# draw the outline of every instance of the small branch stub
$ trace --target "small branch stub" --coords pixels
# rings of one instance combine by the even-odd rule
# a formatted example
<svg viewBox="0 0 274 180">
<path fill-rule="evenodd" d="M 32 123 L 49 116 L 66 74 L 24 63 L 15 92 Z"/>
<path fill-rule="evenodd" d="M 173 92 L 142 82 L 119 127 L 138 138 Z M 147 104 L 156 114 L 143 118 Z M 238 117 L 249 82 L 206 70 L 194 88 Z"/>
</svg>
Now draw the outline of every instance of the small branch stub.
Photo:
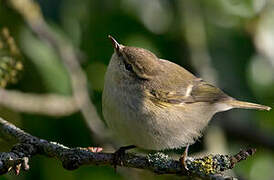
<svg viewBox="0 0 274 180">
<path fill-rule="evenodd" d="M 57 159 L 62 162 L 64 168 L 70 170 L 76 169 L 83 165 L 112 165 L 116 153 L 109 153 L 97 152 L 103 150 L 100 148 L 96 148 L 96 152 L 90 152 L 95 148 L 69 148 L 61 144 L 38 138 L 27 133 L 8 122 L 0 118 L 0 130 L 3 135 L 14 139 L 18 141 L 18 144 L 14 145 L 10 152 L 0 152 L 0 174 L 4 174 L 12 170 L 19 175 L 20 169 L 27 170 L 29 169 L 29 160 L 34 156 L 38 154 Z M 247 150 L 243 150 L 233 156 L 227 155 L 210 155 L 198 158 L 194 158 L 188 157 L 186 161 L 188 169 L 188 171 L 183 168 L 180 161 L 169 158 L 166 154 L 160 153 L 150 154 L 146 156 L 143 156 L 130 153 L 126 153 L 121 159 L 121 164 L 126 167 L 150 170 L 159 174 L 176 174 L 178 175 L 199 177 L 205 179 L 219 179 L 222 177 L 220 173 L 226 170 L 231 169 L 239 162 L 254 154 L 256 149 L 249 149 Z"/>
</svg>

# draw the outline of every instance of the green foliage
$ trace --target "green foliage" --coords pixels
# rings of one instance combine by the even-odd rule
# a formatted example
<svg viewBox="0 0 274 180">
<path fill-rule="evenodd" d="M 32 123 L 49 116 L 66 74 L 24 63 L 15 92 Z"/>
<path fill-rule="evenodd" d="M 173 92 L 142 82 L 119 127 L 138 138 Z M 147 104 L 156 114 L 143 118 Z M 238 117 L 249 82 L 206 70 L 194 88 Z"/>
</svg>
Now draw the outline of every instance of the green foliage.
<svg viewBox="0 0 274 180">
<path fill-rule="evenodd" d="M 253 0 L 211 0 L 207 1 L 201 0 L 192 1 L 188 0 L 118 0 L 114 1 L 108 0 L 49 0 L 39 2 L 46 20 L 58 37 L 71 41 L 77 51 L 80 62 L 88 78 L 91 98 L 101 116 L 101 97 L 104 81 L 104 73 L 113 51 L 112 46 L 107 37 L 110 33 L 122 44 L 141 47 L 149 49 L 164 59 L 168 59 L 179 64 L 199 76 L 198 72 L 206 65 L 204 55 L 200 52 L 206 52 L 213 68 L 216 72 L 218 80 L 218 86 L 230 95 L 242 100 L 256 101 L 273 107 L 274 97 L 274 61 L 273 46 L 274 38 L 273 3 L 269 1 Z M 67 95 L 71 93 L 70 80 L 65 69 L 56 52 L 32 33 L 20 16 L 0 1 L 0 27 L 6 26 L 11 31 L 11 35 L 4 35 L 2 29 L 0 39 L 0 86 L 4 87 L 8 84 L 17 83 L 9 88 L 27 92 L 42 93 L 57 93 Z M 80 113 L 75 114 L 67 117 L 57 118 L 35 115 L 21 114 L 0 107 L 0 115 L 9 120 L 16 120 L 21 128 L 39 137 L 59 142 L 69 146 L 91 146 L 95 145 Z M 29 172 L 23 173 L 19 176 L 11 175 L 0 177 L 0 179 L 51 179 L 55 178 L 78 179 L 132 179 L 133 174 L 139 179 L 174 179 L 174 176 L 156 176 L 143 172 L 127 171 L 122 176 L 114 172 L 111 167 L 82 167 L 74 172 L 69 172 L 63 169 L 55 160 L 36 157 L 30 163 L 31 168 Z M 234 168 L 236 173 L 247 179 L 273 179 L 274 175 L 273 156 L 273 149 L 268 151 L 263 147 L 259 147 L 258 154 Z M 229 122 L 224 119 L 233 119 L 247 126 L 251 126 L 263 131 L 274 132 L 274 111 L 266 112 L 236 110 L 217 115 L 218 123 Z M 232 139 L 228 133 L 227 143 L 227 152 L 234 152 L 253 144 L 240 138 Z M 201 151 L 206 141 L 202 140 L 190 147 L 190 151 Z M 205 35 L 204 44 L 200 44 L 203 36 L 199 33 L 202 27 Z M 189 38 L 193 44 L 190 44 L 186 34 L 187 30 L 194 34 Z M 263 173 L 257 174 L 257 168 L 261 168 Z M 24 70 L 24 75 L 19 79 L 21 70 Z M 24 69 L 22 63 L 21 53 L 24 58 Z M 198 66 L 193 62 L 197 57 Z M 18 41 L 19 49 L 14 43 Z M 186 11 L 190 14 L 186 17 Z M 4 146 L 0 140 L 0 146 Z"/>
<path fill-rule="evenodd" d="M 0 34 L 0 87 L 5 88 L 8 84 L 12 83 L 16 83 L 18 80 L 18 75 L 23 69 L 22 58 L 19 50 L 15 42 L 13 37 L 10 34 L 8 29 L 6 28 L 2 28 Z"/>
</svg>

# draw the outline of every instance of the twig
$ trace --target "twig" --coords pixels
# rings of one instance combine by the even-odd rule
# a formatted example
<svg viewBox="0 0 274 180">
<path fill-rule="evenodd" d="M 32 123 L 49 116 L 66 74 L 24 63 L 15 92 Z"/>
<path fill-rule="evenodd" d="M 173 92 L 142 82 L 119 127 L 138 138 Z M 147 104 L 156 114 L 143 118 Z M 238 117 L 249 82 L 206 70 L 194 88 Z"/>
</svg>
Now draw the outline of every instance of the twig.
<svg viewBox="0 0 274 180">
<path fill-rule="evenodd" d="M 7 107 L 16 111 L 27 113 L 35 114 L 39 114 L 51 116 L 67 116 L 76 112 L 79 110 L 73 98 L 59 95 L 49 94 L 45 94 L 41 95 L 29 93 L 24 93 L 19 91 L 0 89 L 0 105 L 3 106 Z"/>
<path fill-rule="evenodd" d="M 4 174 L 13 169 L 18 175 L 21 167 L 25 170 L 29 170 L 29 166 L 28 162 L 31 157 L 38 154 L 55 158 L 62 162 L 63 167 L 68 170 L 73 170 L 78 168 L 83 165 L 113 165 L 114 153 L 94 153 L 89 151 L 84 148 L 69 148 L 64 145 L 38 138 L 23 131 L 12 124 L 0 118 L 0 132 L 6 137 L 13 138 L 19 142 L 12 148 L 10 152 L 4 152 L 0 153 L 0 174 Z M 121 159 L 121 164 L 126 167 L 150 170 L 159 174 L 175 174 L 185 176 L 190 176 L 199 177 L 203 179 L 226 179 L 220 173 L 226 170 L 231 169 L 239 162 L 254 154 L 256 149 L 248 149 L 248 150 L 240 152 L 233 156 L 227 155 L 210 155 L 199 158 L 188 158 L 186 162 L 189 170 L 185 170 L 180 161 L 174 160 L 162 153 L 150 154 L 146 156 L 141 156 L 130 153 L 126 153 Z"/>
<path fill-rule="evenodd" d="M 64 96 L 49 94 L 37 95 L 39 94 L 24 93 L 19 91 L 3 90 L 9 83 L 14 83 L 18 81 L 19 72 L 23 70 L 22 58 L 21 54 L 13 38 L 10 34 L 8 28 L 2 28 L 0 31 L 0 105 L 12 109 L 16 111 L 35 114 L 40 114 L 54 116 L 64 116 L 69 115 L 79 110 L 73 98 Z"/>
<path fill-rule="evenodd" d="M 5 0 L 11 3 L 13 8 L 19 12 L 30 26 L 33 32 L 34 32 L 43 40 L 49 43 L 50 46 L 57 51 L 69 74 L 71 80 L 74 100 L 82 113 L 86 122 L 88 126 L 96 136 L 96 137 L 100 139 L 108 135 L 107 131 L 103 123 L 100 119 L 94 106 L 90 100 L 88 91 L 87 86 L 87 78 L 82 70 L 74 50 L 69 42 L 65 42 L 57 38 L 45 21 L 41 12 L 40 8 L 38 4 L 32 0 Z"/>
</svg>

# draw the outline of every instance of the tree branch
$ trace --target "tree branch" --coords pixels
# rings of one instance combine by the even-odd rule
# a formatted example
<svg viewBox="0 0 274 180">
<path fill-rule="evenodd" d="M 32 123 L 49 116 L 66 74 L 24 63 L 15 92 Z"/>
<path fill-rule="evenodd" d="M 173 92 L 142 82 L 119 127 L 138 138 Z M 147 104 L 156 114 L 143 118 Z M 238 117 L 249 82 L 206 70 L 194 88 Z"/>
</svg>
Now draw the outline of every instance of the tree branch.
<svg viewBox="0 0 274 180">
<path fill-rule="evenodd" d="M 32 31 L 38 35 L 41 39 L 49 44 L 59 55 L 70 76 L 73 94 L 73 97 L 78 107 L 82 113 L 87 124 L 90 130 L 95 134 L 97 139 L 104 139 L 108 134 L 106 129 L 103 123 L 99 117 L 96 110 L 94 106 L 90 100 L 87 85 L 87 79 L 84 72 L 82 71 L 81 66 L 74 50 L 71 44 L 62 40 L 57 38 L 48 25 L 45 21 L 41 12 L 40 8 L 38 4 L 32 0 L 6 0 L 16 11 L 20 13 L 25 20 L 29 25 Z"/>
<path fill-rule="evenodd" d="M 0 152 L 0 174 L 4 174 L 13 169 L 18 175 L 21 168 L 24 170 L 29 170 L 29 159 L 38 154 L 55 158 L 62 162 L 63 167 L 68 170 L 73 170 L 78 168 L 83 165 L 113 165 L 114 153 L 94 153 L 84 148 L 69 148 L 61 144 L 54 142 L 50 142 L 46 140 L 38 138 L 27 133 L 8 122 L 0 118 L 0 131 L 3 136 L 7 138 L 12 138 L 18 141 L 18 144 L 14 145 L 10 152 Z M 226 170 L 231 169 L 239 162 L 254 154 L 256 149 L 247 149 L 249 150 L 241 151 L 234 156 L 226 155 L 210 155 L 198 158 L 187 157 L 186 163 L 189 170 L 185 170 L 180 161 L 171 159 L 166 155 L 162 153 L 150 154 L 146 156 L 142 156 L 130 153 L 127 153 L 122 157 L 120 166 L 149 170 L 159 174 L 175 174 L 185 176 L 190 176 L 199 177 L 203 179 L 225 179 L 220 173 Z"/>
<path fill-rule="evenodd" d="M 18 128 L 6 121 L 0 118 L 0 132 L 6 137 L 11 137 L 17 140 L 18 144 L 14 145 L 10 152 L 4 152 L 0 153 L 0 174 L 4 174 L 12 170 L 19 174 L 21 167 L 24 171 L 29 169 L 29 159 L 38 154 L 49 157 L 53 157 L 62 162 L 63 168 L 70 170 L 76 169 L 83 165 L 112 165 L 115 153 L 95 153 L 91 152 L 85 148 L 69 148 L 64 145 L 38 138 L 27 133 Z M 93 105 L 89 99 L 86 76 L 82 70 L 76 55 L 71 45 L 58 39 L 44 20 L 39 7 L 33 0 L 7 0 L 23 17 L 30 26 L 33 31 L 43 40 L 49 43 L 59 54 L 63 62 L 69 73 L 71 79 L 74 99 L 77 105 L 81 110 L 87 123 L 94 133 L 101 136 L 102 132 L 106 132 L 102 123 L 98 117 L 97 113 Z M 199 177 L 203 179 L 226 179 L 220 173 L 226 170 L 231 169 L 239 162 L 254 154 L 255 149 L 249 149 L 245 151 L 241 151 L 235 155 L 210 155 L 199 158 L 187 158 L 186 163 L 189 170 L 185 170 L 180 161 L 171 159 L 166 155 L 162 153 L 150 154 L 146 156 L 135 155 L 131 153 L 127 153 L 121 158 L 120 162 L 123 166 L 133 168 L 146 169 L 159 174 L 174 174 L 186 176 L 192 176 Z"/>
<path fill-rule="evenodd" d="M 9 31 L 7 28 L 2 28 L 0 31 L 0 105 L 4 106 L 17 111 L 35 114 L 41 114 L 53 116 L 62 116 L 69 115 L 79 110 L 77 106 L 73 97 L 69 97 L 65 96 L 50 94 L 43 94 L 41 95 L 16 91 L 1 89 L 6 87 L 9 83 L 16 83 L 18 79 L 20 73 L 23 69 L 22 59 L 21 53 Z"/>
<path fill-rule="evenodd" d="M 34 114 L 41 114 L 51 116 L 67 116 L 72 114 L 78 111 L 79 109 L 76 105 L 74 100 L 72 97 L 68 97 L 59 95 L 51 94 L 42 94 L 24 93 L 19 91 L 0 89 L 0 105 L 7 107 L 16 111 Z"/>
</svg>

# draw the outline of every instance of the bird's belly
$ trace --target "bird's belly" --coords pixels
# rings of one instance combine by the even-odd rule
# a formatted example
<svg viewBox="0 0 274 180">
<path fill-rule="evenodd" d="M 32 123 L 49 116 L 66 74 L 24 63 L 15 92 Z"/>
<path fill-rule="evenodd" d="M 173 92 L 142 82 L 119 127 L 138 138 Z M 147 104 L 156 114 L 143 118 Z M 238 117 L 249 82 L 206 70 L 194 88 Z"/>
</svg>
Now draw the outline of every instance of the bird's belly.
<svg viewBox="0 0 274 180">
<path fill-rule="evenodd" d="M 186 146 L 188 144 L 193 144 L 200 135 L 200 133 L 210 120 L 214 113 L 208 113 L 207 107 L 202 104 L 188 104 L 188 106 L 192 106 L 195 108 L 195 112 L 189 112 L 183 107 L 173 108 L 175 107 L 161 107 L 154 104 L 149 100 L 136 99 L 131 101 L 122 95 L 118 98 L 110 97 L 103 97 L 103 114 L 108 125 L 122 145 L 135 145 L 140 148 L 146 149 L 157 150 L 178 148 Z"/>
</svg>

